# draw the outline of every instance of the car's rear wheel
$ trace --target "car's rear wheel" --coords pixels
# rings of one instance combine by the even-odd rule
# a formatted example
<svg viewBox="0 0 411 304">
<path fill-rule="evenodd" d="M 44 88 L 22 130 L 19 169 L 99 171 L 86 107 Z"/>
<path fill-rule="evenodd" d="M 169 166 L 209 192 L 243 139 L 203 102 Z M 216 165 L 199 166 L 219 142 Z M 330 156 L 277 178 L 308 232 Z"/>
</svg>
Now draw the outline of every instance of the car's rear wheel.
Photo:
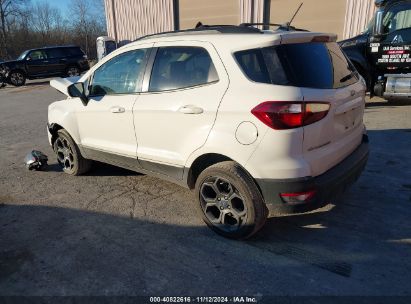
<svg viewBox="0 0 411 304">
<path fill-rule="evenodd" d="M 22 86 L 24 85 L 26 81 L 26 77 L 23 72 L 19 71 L 11 71 L 9 76 L 10 82 L 12 85 L 17 86 Z"/>
<path fill-rule="evenodd" d="M 62 129 L 58 130 L 57 137 L 54 142 L 53 148 L 57 156 L 57 160 L 59 164 L 62 168 L 64 172 L 73 175 L 80 175 L 86 173 L 91 167 L 93 161 L 83 158 L 77 146 L 74 141 L 70 136 L 66 130 Z"/>
<path fill-rule="evenodd" d="M 252 178 L 243 168 L 233 161 L 226 161 L 211 166 L 204 170 L 199 176 L 197 180 L 195 189 L 198 200 L 201 214 L 206 224 L 213 230 L 219 234 L 229 238 L 238 239 L 245 239 L 250 237 L 258 231 L 265 223 L 268 213 L 261 194 Z"/>
<path fill-rule="evenodd" d="M 70 77 L 79 76 L 80 74 L 80 69 L 77 67 L 75 66 L 71 66 L 67 68 L 67 72 L 66 72 L 68 77 Z"/>
</svg>

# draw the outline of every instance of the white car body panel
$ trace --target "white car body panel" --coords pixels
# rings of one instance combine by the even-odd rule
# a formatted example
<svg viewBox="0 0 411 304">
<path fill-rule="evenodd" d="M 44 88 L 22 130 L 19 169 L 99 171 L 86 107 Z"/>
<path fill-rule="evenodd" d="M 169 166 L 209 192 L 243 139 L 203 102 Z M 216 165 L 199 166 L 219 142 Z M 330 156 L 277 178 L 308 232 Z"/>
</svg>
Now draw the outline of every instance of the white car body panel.
<svg viewBox="0 0 411 304">
<path fill-rule="evenodd" d="M 129 95 L 118 95 L 98 97 L 91 97 L 86 107 L 81 107 L 77 109 L 76 114 L 80 138 L 80 143 L 82 147 L 103 151 L 129 157 L 136 158 L 137 142 L 134 130 L 133 117 L 133 107 L 139 96 L 138 94 L 133 94 Z"/>
<path fill-rule="evenodd" d="M 179 42 L 157 42 L 154 47 L 183 46 L 201 47 L 207 50 L 213 62 L 219 78 L 218 82 L 182 89 L 158 92 L 143 92 L 135 104 L 133 111 L 134 115 L 134 122 L 138 144 L 137 155 L 139 159 L 168 164 L 177 167 L 183 168 L 189 155 L 205 143 L 214 123 L 220 102 L 228 88 L 229 80 L 227 73 L 214 47 L 209 42 L 189 41 Z M 180 111 L 186 106 L 201 109 L 202 113 L 194 114 L 185 114 Z"/>
<path fill-rule="evenodd" d="M 69 96 L 67 89 L 70 85 L 79 81 L 80 77 L 78 76 L 73 76 L 75 77 L 61 78 L 55 78 L 51 80 L 50 81 L 50 86 L 54 87 L 56 89 L 67 96 Z"/>
<path fill-rule="evenodd" d="M 190 167 L 198 157 L 210 153 L 223 155 L 241 164 L 254 178 L 285 179 L 320 175 L 337 164 L 353 151 L 361 142 L 363 131 L 362 115 L 364 110 L 364 100 L 365 88 L 361 80 L 352 86 L 336 90 L 300 89 L 302 88 L 258 83 L 250 81 L 241 70 L 232 53 L 237 51 L 286 43 L 307 42 L 316 36 L 325 36 L 320 33 L 284 33 L 280 34 L 271 32 L 259 35 L 251 34 L 241 35 L 241 40 L 235 35 L 197 34 L 174 37 L 170 36 L 148 38 L 118 49 L 107 56 L 80 78 L 80 82 L 87 81 L 97 68 L 115 56 L 128 50 L 146 47 L 179 45 L 186 46 L 200 46 L 206 48 L 212 59 L 219 77 L 219 82 L 190 88 L 157 93 L 144 92 L 140 94 L 117 96 L 104 96 L 104 103 L 93 99 L 85 107 L 77 97 L 54 103 L 49 108 L 49 123 L 57 123 L 67 130 L 76 142 L 82 146 L 154 163 L 165 164 L 181 169 Z M 331 103 L 331 109 L 326 118 L 318 122 L 303 128 L 288 130 L 272 130 L 251 114 L 251 109 L 265 101 L 304 101 L 326 101 Z M 249 122 L 255 126 L 257 137 L 251 144 L 241 144 L 236 137 L 238 126 L 244 122 Z M 200 114 L 184 114 L 178 111 L 184 105 L 194 105 L 205 110 Z M 52 81 L 51 85 L 67 95 L 67 87 L 70 81 Z M 116 114 L 110 112 L 111 108 L 119 105 L 125 108 L 124 113 Z M 340 129 L 349 120 L 355 124 L 346 132 Z M 352 117 L 344 120 L 343 115 Z M 323 145 L 330 140 L 330 145 Z M 343 114 L 353 111 L 350 115 Z"/>
</svg>

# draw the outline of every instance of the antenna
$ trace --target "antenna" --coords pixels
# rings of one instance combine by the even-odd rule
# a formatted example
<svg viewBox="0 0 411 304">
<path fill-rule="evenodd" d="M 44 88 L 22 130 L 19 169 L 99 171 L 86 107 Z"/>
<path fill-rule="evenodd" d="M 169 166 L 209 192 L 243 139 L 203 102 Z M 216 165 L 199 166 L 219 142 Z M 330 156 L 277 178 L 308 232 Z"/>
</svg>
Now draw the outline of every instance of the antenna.
<svg viewBox="0 0 411 304">
<path fill-rule="evenodd" d="M 286 23 L 288 28 L 289 28 L 292 22 L 300 10 L 303 4 L 303 2 L 301 2 L 301 3 L 292 17 L 290 21 Z"/>
</svg>

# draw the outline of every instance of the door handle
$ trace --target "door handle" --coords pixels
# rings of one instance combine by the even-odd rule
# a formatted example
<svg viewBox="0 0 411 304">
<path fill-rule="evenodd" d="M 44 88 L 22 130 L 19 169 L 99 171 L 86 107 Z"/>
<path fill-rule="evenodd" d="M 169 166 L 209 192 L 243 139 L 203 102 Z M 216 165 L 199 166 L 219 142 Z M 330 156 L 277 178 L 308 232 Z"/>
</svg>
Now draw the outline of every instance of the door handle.
<svg viewBox="0 0 411 304">
<path fill-rule="evenodd" d="M 117 106 L 114 106 L 110 108 L 111 113 L 123 113 L 125 112 L 125 108 Z"/>
<path fill-rule="evenodd" d="M 178 111 L 184 114 L 200 114 L 204 112 L 204 110 L 202 108 L 194 106 L 195 105 L 187 105 L 180 107 Z"/>
</svg>

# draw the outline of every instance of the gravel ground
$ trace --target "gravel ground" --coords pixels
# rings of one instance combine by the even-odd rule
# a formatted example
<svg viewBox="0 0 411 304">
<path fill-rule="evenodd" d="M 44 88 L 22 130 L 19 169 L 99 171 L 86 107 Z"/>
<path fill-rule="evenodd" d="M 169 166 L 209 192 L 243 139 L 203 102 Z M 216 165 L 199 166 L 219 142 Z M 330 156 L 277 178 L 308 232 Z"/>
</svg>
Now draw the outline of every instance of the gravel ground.
<svg viewBox="0 0 411 304">
<path fill-rule="evenodd" d="M 30 82 L 26 87 L 0 89 L 0 295 L 228 295 L 291 295 L 411 295 L 411 168 L 411 105 L 390 105 L 380 100 L 373 100 L 367 104 L 365 120 L 369 132 L 371 153 L 368 165 L 358 182 L 337 202 L 310 214 L 272 218 L 257 236 L 246 242 L 231 241 L 218 236 L 208 229 L 197 216 L 191 192 L 167 182 L 100 163 L 87 176 L 73 177 L 60 172 L 47 141 L 46 125 L 48 104 L 64 97 L 45 82 Z M 28 172 L 23 165 L 23 157 L 33 148 L 41 150 L 50 156 L 50 166 L 46 172 Z"/>
</svg>

